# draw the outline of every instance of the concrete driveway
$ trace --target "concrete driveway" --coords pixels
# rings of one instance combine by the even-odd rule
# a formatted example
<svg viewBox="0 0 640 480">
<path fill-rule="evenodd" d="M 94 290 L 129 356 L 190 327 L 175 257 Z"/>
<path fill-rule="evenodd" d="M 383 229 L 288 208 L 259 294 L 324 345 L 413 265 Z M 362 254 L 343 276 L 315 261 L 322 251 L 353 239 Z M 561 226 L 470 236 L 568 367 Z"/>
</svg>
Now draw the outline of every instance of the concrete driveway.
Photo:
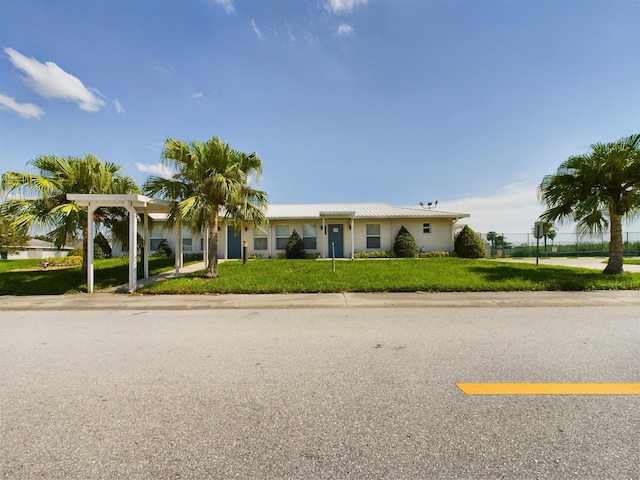
<svg viewBox="0 0 640 480">
<path fill-rule="evenodd" d="M 569 257 L 554 257 L 550 258 L 539 258 L 539 265 L 564 266 L 602 270 L 606 267 L 607 259 L 600 257 L 577 257 L 573 258 Z M 494 258 L 495 261 L 531 263 L 536 264 L 536 258 Z M 624 270 L 627 272 L 640 272 L 640 265 L 636 265 L 624 264 Z M 636 256 L 634 260 L 639 260 Z"/>
</svg>

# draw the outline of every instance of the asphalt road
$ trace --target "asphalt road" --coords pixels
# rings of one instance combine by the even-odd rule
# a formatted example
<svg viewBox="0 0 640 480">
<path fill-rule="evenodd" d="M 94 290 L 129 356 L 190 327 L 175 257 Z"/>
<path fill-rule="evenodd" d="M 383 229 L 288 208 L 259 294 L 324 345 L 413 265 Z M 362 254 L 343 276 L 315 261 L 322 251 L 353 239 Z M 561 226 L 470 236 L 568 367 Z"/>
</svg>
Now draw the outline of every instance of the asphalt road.
<svg viewBox="0 0 640 480">
<path fill-rule="evenodd" d="M 2 311 L 0 315 L 0 477 L 6 479 L 64 478 L 115 479 L 249 478 L 566 479 L 640 479 L 640 396 L 466 396 L 455 385 L 459 382 L 640 382 L 640 319 L 637 306 L 584 307 L 498 308 L 361 308 L 84 311 Z"/>
</svg>

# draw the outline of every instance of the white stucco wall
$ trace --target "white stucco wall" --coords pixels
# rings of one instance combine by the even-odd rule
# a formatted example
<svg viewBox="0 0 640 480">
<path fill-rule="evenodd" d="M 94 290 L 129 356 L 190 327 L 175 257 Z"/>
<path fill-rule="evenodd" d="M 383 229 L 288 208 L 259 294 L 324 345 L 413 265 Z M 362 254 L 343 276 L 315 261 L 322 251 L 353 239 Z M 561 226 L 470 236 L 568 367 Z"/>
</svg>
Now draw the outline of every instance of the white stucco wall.
<svg viewBox="0 0 640 480">
<path fill-rule="evenodd" d="M 403 225 L 413 236 L 420 251 L 453 251 L 453 222 L 449 219 L 354 219 L 354 234 L 355 252 L 370 251 L 392 251 L 396 235 Z M 240 230 L 241 242 L 246 241 L 248 255 L 260 255 L 264 258 L 276 258 L 278 254 L 284 253 L 284 249 L 276 249 L 276 226 L 281 225 L 288 225 L 290 235 L 295 229 L 302 238 L 303 225 L 311 224 L 316 226 L 317 237 L 315 250 L 307 249 L 307 253 L 318 253 L 330 256 L 328 248 L 328 234 L 323 231 L 322 220 L 314 219 L 301 220 L 297 219 L 293 220 L 273 220 L 265 225 L 268 231 L 267 250 L 255 250 L 254 245 L 254 227 L 250 224 Z M 328 224 L 339 224 L 343 226 L 343 241 L 344 257 L 350 257 L 352 237 L 350 227 L 351 220 L 347 218 L 325 218 L 325 225 L 328 229 Z M 380 248 L 366 249 L 366 224 L 379 224 L 381 237 Z M 151 239 L 166 238 L 172 251 L 177 251 L 175 235 L 163 229 L 159 221 L 152 228 Z M 218 258 L 226 258 L 227 246 L 227 227 L 222 222 L 218 234 Z M 200 236 L 191 233 L 184 227 L 183 232 L 183 238 L 192 238 L 192 251 L 183 253 L 202 253 Z M 430 233 L 423 233 L 423 223 L 430 223 Z"/>
</svg>

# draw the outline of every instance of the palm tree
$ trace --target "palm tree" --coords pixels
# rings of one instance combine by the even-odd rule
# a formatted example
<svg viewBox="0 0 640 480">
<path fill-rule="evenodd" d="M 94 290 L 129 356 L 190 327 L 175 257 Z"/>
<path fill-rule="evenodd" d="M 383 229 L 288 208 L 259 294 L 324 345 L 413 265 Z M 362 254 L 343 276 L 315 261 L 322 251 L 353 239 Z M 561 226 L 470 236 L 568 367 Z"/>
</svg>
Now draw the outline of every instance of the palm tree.
<svg viewBox="0 0 640 480">
<path fill-rule="evenodd" d="M 569 220 L 575 221 L 579 232 L 600 232 L 610 228 L 609 262 L 603 272 L 615 274 L 623 272 L 622 218 L 633 219 L 640 211 L 640 134 L 635 134 L 612 143 L 599 143 L 591 145 L 589 153 L 570 157 L 558 167 L 557 174 L 545 176 L 538 189 L 539 196 L 548 209 L 539 217 L 543 221 Z"/>
<path fill-rule="evenodd" d="M 158 177 L 149 177 L 143 188 L 145 193 L 177 202 L 170 212 L 167 226 L 171 227 L 179 221 L 189 226 L 193 233 L 201 232 L 208 227 L 210 232 L 208 255 L 205 278 L 218 277 L 218 259 L 217 255 L 218 227 L 220 215 L 233 223 L 235 230 L 239 229 L 244 221 L 251 221 L 256 225 L 262 224 L 265 219 L 263 210 L 267 203 L 267 194 L 250 186 L 252 180 L 259 180 L 262 172 L 262 162 L 255 153 L 248 154 L 232 149 L 229 145 L 215 136 L 203 144 L 197 141 L 188 143 L 170 138 L 164 143 L 163 160 L 177 172 L 169 179 Z"/>
<path fill-rule="evenodd" d="M 544 253 L 547 254 L 547 242 L 549 238 L 552 241 L 552 243 L 557 234 L 555 227 L 552 222 L 546 221 L 542 225 L 542 234 L 544 241 Z"/>
<path fill-rule="evenodd" d="M 80 194 L 139 193 L 139 188 L 132 178 L 123 176 L 118 165 L 110 162 L 102 163 L 97 157 L 87 154 L 84 158 L 48 156 L 40 156 L 28 163 L 39 173 L 29 173 L 7 172 L 2 175 L 0 187 L 7 191 L 16 191 L 20 193 L 19 197 L 6 200 L 0 208 L 0 214 L 9 216 L 17 228 L 27 229 L 34 225 L 51 229 L 46 236 L 59 248 L 65 245 L 67 241 L 77 239 L 81 234 L 83 243 L 83 258 L 81 274 L 86 276 L 88 239 L 93 239 L 93 232 L 88 232 L 87 211 L 68 199 L 66 195 L 71 193 Z M 100 222 L 101 210 L 95 212 L 95 222 Z"/>
<path fill-rule="evenodd" d="M 491 246 L 490 257 L 493 257 L 495 250 L 495 243 L 498 236 L 498 234 L 494 231 L 489 231 L 486 236 L 487 240 L 491 242 Z"/>
</svg>

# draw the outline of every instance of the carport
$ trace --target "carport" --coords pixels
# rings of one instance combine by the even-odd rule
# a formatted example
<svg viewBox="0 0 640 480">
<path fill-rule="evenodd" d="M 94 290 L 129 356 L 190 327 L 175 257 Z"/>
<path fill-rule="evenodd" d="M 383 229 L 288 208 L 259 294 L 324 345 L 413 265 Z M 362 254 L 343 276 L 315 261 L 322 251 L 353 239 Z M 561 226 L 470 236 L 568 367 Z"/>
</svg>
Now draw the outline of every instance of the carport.
<svg viewBox="0 0 640 480">
<path fill-rule="evenodd" d="M 137 287 L 138 274 L 137 269 L 137 247 L 138 225 L 138 213 L 142 216 L 143 235 L 144 241 L 143 252 L 143 278 L 149 278 L 149 267 L 148 263 L 150 239 L 149 230 L 149 213 L 169 213 L 174 203 L 137 194 L 67 194 L 67 199 L 76 202 L 78 206 L 87 208 L 87 222 L 88 232 L 92 235 L 95 229 L 94 214 L 97 209 L 105 207 L 118 207 L 125 208 L 129 215 L 128 229 L 129 247 L 129 292 L 134 292 Z M 87 292 L 92 293 L 94 289 L 94 245 L 91 237 L 87 243 Z M 175 229 L 177 250 L 175 256 L 175 267 L 177 275 L 182 264 L 182 228 L 179 223 Z"/>
</svg>

